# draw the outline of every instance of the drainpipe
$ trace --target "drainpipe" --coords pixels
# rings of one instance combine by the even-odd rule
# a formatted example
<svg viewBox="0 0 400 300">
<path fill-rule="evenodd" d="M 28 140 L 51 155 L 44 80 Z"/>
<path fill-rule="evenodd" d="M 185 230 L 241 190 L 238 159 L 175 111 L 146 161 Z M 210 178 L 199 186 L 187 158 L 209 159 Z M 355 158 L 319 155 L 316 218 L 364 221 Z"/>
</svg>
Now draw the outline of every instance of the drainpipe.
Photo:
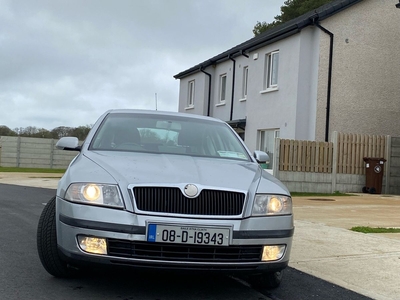
<svg viewBox="0 0 400 300">
<path fill-rule="evenodd" d="M 249 56 L 242 50 L 241 49 L 240 54 L 246 57 L 247 58 L 249 58 Z M 400 0 L 399 0 L 399 1 L 400 1 Z"/>
<path fill-rule="evenodd" d="M 233 113 L 234 97 L 235 80 L 235 75 L 236 61 L 230 56 L 229 55 L 229 59 L 233 61 L 233 68 L 232 85 L 232 89 L 231 104 L 230 117 L 230 121 L 232 121 L 233 117 Z"/>
<path fill-rule="evenodd" d="M 330 110 L 331 94 L 332 74 L 333 51 L 333 48 L 334 34 L 325 28 L 320 25 L 318 21 L 317 20 L 314 24 L 324 32 L 330 36 L 330 47 L 329 58 L 328 77 L 327 98 L 326 115 L 325 136 L 325 142 L 328 142 L 329 128 Z"/>
<path fill-rule="evenodd" d="M 207 75 L 209 79 L 209 83 L 208 98 L 207 115 L 208 116 L 210 116 L 210 112 L 211 98 L 211 89 L 212 75 L 208 73 L 203 70 L 203 66 L 202 68 L 201 66 L 200 71 Z"/>
</svg>

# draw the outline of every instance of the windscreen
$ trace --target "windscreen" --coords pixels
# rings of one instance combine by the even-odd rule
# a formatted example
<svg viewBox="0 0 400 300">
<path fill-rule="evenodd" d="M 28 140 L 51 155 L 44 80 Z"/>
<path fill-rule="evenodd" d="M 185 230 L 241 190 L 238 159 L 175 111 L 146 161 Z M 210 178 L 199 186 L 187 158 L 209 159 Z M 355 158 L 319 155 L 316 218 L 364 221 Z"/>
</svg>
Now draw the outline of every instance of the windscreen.
<svg viewBox="0 0 400 300">
<path fill-rule="evenodd" d="M 235 135 L 227 124 L 210 120 L 173 116 L 169 116 L 154 114 L 112 113 L 107 116 L 97 131 L 93 139 L 89 148 L 91 150 L 124 151 L 187 155 L 244 160 L 249 160 L 248 154 L 239 138 Z"/>
</svg>

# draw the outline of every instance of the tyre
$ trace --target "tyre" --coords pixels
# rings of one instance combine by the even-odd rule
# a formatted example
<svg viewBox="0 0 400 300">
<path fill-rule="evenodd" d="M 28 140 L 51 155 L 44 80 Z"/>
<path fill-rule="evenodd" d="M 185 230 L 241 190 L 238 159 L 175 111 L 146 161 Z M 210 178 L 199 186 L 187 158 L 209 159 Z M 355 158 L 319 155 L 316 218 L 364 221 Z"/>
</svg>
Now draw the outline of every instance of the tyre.
<svg viewBox="0 0 400 300">
<path fill-rule="evenodd" d="M 283 275 L 283 270 L 281 270 L 281 271 L 256 275 L 251 276 L 248 281 L 252 287 L 258 288 L 262 288 L 273 289 L 278 287 L 281 283 Z"/>
<path fill-rule="evenodd" d="M 37 231 L 37 248 L 40 260 L 43 266 L 47 272 L 56 277 L 71 277 L 77 274 L 77 270 L 70 268 L 66 262 L 61 259 L 58 251 L 56 231 L 56 215 L 55 211 L 56 201 L 56 197 L 52 197 L 46 205 L 43 210 L 39 220 Z"/>
<path fill-rule="evenodd" d="M 369 190 L 369 193 L 372 194 L 376 194 L 376 189 L 373 187 L 372 186 Z"/>
</svg>

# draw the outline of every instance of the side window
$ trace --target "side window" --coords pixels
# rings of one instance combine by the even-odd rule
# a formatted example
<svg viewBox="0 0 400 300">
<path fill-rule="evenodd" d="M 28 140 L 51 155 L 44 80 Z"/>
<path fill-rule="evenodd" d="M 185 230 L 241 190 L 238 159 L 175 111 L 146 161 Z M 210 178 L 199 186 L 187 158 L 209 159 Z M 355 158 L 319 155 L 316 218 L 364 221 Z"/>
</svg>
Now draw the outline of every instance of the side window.
<svg viewBox="0 0 400 300">
<path fill-rule="evenodd" d="M 278 87 L 278 79 L 279 57 L 279 51 L 275 51 L 270 53 L 266 54 L 265 58 L 265 62 L 264 83 L 264 88 L 265 90 L 269 89 L 273 89 Z"/>
<path fill-rule="evenodd" d="M 247 66 L 243 68 L 243 79 L 242 96 L 242 100 L 247 99 L 248 82 L 248 68 Z"/>
<path fill-rule="evenodd" d="M 187 107 L 192 107 L 194 106 L 195 88 L 195 80 L 192 80 L 188 82 L 188 94 Z"/>
<path fill-rule="evenodd" d="M 226 97 L 226 81 L 227 77 L 226 74 L 224 74 L 220 76 L 219 93 L 219 99 L 220 103 L 225 103 Z"/>
</svg>

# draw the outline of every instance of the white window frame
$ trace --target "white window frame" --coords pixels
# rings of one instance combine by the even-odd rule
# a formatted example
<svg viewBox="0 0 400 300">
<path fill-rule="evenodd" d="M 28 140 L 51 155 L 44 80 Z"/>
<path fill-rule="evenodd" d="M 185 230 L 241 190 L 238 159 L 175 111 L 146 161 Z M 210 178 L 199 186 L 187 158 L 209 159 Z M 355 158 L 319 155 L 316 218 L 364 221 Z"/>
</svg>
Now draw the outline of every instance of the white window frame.
<svg viewBox="0 0 400 300">
<path fill-rule="evenodd" d="M 245 101 L 247 99 L 248 85 L 248 66 L 244 66 L 246 67 L 243 67 L 243 77 L 242 94 L 242 98 L 238 101 Z"/>
<path fill-rule="evenodd" d="M 264 81 L 264 90 L 263 92 L 273 91 L 278 89 L 279 63 L 279 50 L 265 54 L 265 59 Z"/>
<path fill-rule="evenodd" d="M 219 103 L 221 104 L 225 104 L 226 100 L 227 93 L 227 75 L 226 73 L 220 75 L 219 90 Z"/>
<path fill-rule="evenodd" d="M 187 108 L 192 108 L 194 107 L 195 89 L 195 80 L 190 80 L 188 83 L 188 93 L 187 104 Z"/>
</svg>

